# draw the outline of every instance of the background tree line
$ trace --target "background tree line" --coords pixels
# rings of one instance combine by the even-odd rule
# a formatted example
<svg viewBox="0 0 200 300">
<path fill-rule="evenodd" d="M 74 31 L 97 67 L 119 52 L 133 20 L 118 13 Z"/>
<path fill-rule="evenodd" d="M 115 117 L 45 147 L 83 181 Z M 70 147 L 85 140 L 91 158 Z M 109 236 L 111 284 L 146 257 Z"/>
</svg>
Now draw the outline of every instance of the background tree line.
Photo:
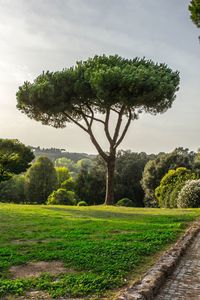
<svg viewBox="0 0 200 300">
<path fill-rule="evenodd" d="M 27 151 L 29 163 L 24 163 L 24 168 L 17 168 L 23 173 L 19 174 L 18 170 L 8 177 L 1 180 L 0 187 L 0 199 L 4 202 L 50 204 L 76 204 L 81 201 L 88 205 L 104 204 L 105 189 L 106 167 L 104 160 L 99 156 L 94 156 L 94 158 L 83 158 L 77 161 L 64 157 L 57 158 L 54 163 L 47 157 L 39 157 L 33 160 L 33 154 L 29 148 Z M 127 198 L 131 200 L 131 206 L 166 207 L 177 207 L 178 194 L 188 180 L 198 180 L 200 172 L 200 154 L 188 150 L 183 148 L 178 148 L 170 153 L 150 154 L 119 150 L 116 159 L 114 199 L 116 204 L 120 199 Z M 5 157 L 2 149 L 1 154 L 0 164 L 2 171 Z M 13 153 L 10 157 L 12 162 L 13 157 Z M 30 166 L 30 160 L 34 161 Z"/>
</svg>

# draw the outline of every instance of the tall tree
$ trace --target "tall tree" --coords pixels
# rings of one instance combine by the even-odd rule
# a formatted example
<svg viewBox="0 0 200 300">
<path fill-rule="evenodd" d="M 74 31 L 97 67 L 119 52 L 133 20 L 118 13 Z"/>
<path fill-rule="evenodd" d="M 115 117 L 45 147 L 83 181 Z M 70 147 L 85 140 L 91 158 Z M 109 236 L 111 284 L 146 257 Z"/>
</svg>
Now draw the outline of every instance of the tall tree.
<svg viewBox="0 0 200 300">
<path fill-rule="evenodd" d="M 190 16 L 194 24 L 199 28 L 200 28 L 200 0 L 192 0 L 189 5 L 189 10 L 191 14 Z M 199 35 L 199 39 L 200 41 L 200 37 Z"/>
<path fill-rule="evenodd" d="M 61 185 L 64 181 L 69 179 L 70 177 L 70 173 L 68 169 L 69 168 L 63 167 L 55 167 L 56 173 L 57 175 L 58 187 L 61 187 Z"/>
<path fill-rule="evenodd" d="M 57 186 L 57 178 L 56 171 L 53 165 L 53 164 L 48 158 L 44 157 L 39 157 L 33 164 L 29 169 L 26 175 L 26 189 L 27 199 L 29 202 L 36 203 L 44 203 L 46 202 L 48 197 L 51 193 Z"/>
<path fill-rule="evenodd" d="M 190 3 L 189 8 L 190 13 L 191 11 L 191 18 L 194 24 L 199 28 L 200 28 L 200 0 L 192 0 Z"/>
<path fill-rule="evenodd" d="M 0 139 L 0 182 L 6 180 L 10 179 L 14 174 L 19 174 L 26 171 L 26 169 L 30 166 L 30 162 L 34 159 L 34 156 L 32 152 L 29 147 L 27 147 L 22 143 L 15 139 Z"/>
<path fill-rule="evenodd" d="M 164 64 L 156 64 L 150 60 L 141 59 L 137 58 L 133 59 L 125 59 L 118 56 L 104 56 L 96 56 L 85 61 L 80 61 L 73 67 L 57 72 L 49 72 L 43 73 L 35 79 L 33 83 L 25 82 L 19 89 L 17 93 L 18 109 L 25 113 L 30 117 L 45 124 L 60 128 L 65 127 L 67 122 L 72 122 L 78 126 L 87 133 L 98 152 L 105 162 L 107 166 L 107 172 L 105 204 L 112 204 L 114 201 L 114 175 L 116 155 L 116 149 L 124 138 L 130 125 L 131 121 L 137 119 L 139 114 L 143 111 L 148 112 L 153 114 L 165 112 L 172 104 L 175 98 L 175 93 L 178 89 L 179 81 L 179 76 L 178 71 L 174 72 Z M 104 151 L 97 138 L 97 136 L 94 132 L 94 123 L 96 122 L 102 125 L 109 145 L 109 152 Z M 110 123 L 115 124 L 111 115 L 116 115 L 117 120 L 115 126 L 111 129 Z"/>
</svg>

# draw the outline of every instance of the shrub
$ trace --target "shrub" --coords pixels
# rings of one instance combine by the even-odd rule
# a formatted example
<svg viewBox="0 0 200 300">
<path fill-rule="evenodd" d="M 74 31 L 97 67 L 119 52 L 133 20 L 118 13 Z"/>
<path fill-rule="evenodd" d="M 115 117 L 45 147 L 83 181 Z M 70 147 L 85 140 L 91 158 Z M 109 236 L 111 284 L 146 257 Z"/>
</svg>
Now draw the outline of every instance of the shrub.
<svg viewBox="0 0 200 300">
<path fill-rule="evenodd" d="M 85 201 L 82 201 L 78 202 L 77 206 L 88 206 L 87 202 Z"/>
<path fill-rule="evenodd" d="M 156 188 L 155 193 L 155 195 L 158 201 L 159 206 L 162 207 L 173 208 L 177 207 L 177 201 L 178 195 L 182 188 L 185 184 L 186 181 L 190 180 L 197 179 L 197 175 L 187 168 L 181 167 L 174 170 L 169 170 L 161 180 L 160 185 Z"/>
<path fill-rule="evenodd" d="M 116 204 L 118 206 L 133 207 L 134 205 L 133 201 L 128 198 L 123 198 L 119 200 Z"/>
<path fill-rule="evenodd" d="M 49 196 L 47 202 L 47 204 L 60 205 L 58 204 L 69 205 L 75 205 L 76 203 L 75 193 L 74 192 L 65 190 L 65 189 L 60 188 L 57 190 L 52 192 Z"/>
<path fill-rule="evenodd" d="M 181 190 L 178 197 L 177 204 L 179 208 L 193 208 L 200 207 L 200 179 L 196 180 L 191 180 L 187 182 Z"/>
</svg>

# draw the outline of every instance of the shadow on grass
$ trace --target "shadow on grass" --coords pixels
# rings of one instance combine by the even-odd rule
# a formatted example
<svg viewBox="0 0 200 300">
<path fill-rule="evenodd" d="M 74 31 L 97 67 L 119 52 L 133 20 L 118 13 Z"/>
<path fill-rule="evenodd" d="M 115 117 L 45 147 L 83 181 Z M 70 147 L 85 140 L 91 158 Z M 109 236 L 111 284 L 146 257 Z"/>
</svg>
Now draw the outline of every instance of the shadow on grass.
<svg viewBox="0 0 200 300">
<path fill-rule="evenodd" d="M 108 211 L 95 210 L 95 209 L 90 210 L 84 209 L 84 210 L 76 208 L 77 209 L 72 209 L 68 207 L 65 208 L 61 207 L 48 207 L 48 206 L 44 208 L 51 211 L 54 211 L 70 213 L 70 217 L 72 217 L 84 219 L 90 218 L 91 219 L 103 219 L 107 221 L 108 220 L 134 220 L 137 222 L 146 222 L 148 219 L 148 222 L 153 223 L 161 223 L 180 222 L 185 221 L 183 222 L 188 222 L 192 221 L 195 217 L 194 215 L 188 214 L 178 215 L 174 213 L 174 215 L 163 214 L 155 213 L 151 215 L 152 214 L 143 213 L 139 211 L 136 214 L 135 212 L 131 213 L 126 211 L 122 212 Z"/>
</svg>

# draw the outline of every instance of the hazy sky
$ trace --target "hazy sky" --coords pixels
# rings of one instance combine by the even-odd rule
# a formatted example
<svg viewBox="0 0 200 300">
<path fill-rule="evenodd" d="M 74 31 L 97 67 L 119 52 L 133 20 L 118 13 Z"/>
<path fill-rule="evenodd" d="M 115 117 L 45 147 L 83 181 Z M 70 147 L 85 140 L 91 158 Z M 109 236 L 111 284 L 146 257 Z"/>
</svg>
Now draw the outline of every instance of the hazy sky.
<svg viewBox="0 0 200 300">
<path fill-rule="evenodd" d="M 74 125 L 69 125 L 64 129 L 56 129 L 42 125 L 26 116 L 16 109 L 16 99 L 15 95 L 18 88 L 25 80 L 31 80 L 44 70 L 59 70 L 73 65 L 77 60 L 86 59 L 97 54 L 118 54 L 123 57 L 132 58 L 136 56 L 150 58 L 157 62 L 165 62 L 173 69 L 180 71 L 181 79 L 181 86 L 172 108 L 164 114 L 155 116 L 145 114 L 138 120 L 133 122 L 125 139 L 119 148 L 149 152 L 170 151 L 179 146 L 187 147 L 196 151 L 200 146 L 200 46 L 198 42 L 199 30 L 190 22 L 188 8 L 189 0 L 33 0 L 0 0 L 0 138 L 16 138 L 28 145 L 47 147 L 61 147 L 70 151 L 96 153 L 96 152 L 87 135 Z M 103 134 L 99 131 L 99 138 L 105 147 Z"/>
</svg>

